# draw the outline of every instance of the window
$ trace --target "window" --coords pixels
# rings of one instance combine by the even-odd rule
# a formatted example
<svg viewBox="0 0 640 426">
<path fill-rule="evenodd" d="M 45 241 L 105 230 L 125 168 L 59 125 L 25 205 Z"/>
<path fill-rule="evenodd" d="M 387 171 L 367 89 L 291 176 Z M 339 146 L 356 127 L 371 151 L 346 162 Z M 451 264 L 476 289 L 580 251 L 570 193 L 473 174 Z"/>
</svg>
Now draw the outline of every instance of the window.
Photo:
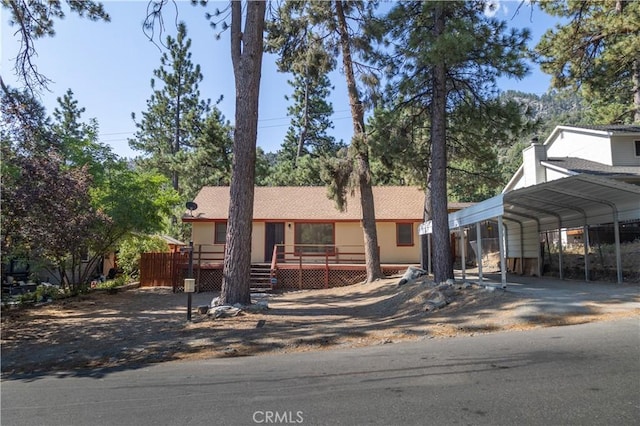
<svg viewBox="0 0 640 426">
<path fill-rule="evenodd" d="M 414 246 L 413 235 L 413 223 L 397 223 L 396 226 L 397 246 Z"/>
<path fill-rule="evenodd" d="M 81 248 L 81 252 L 80 254 L 81 258 L 80 260 L 85 263 L 89 262 L 90 258 L 89 251 L 87 247 L 83 247 Z"/>
<path fill-rule="evenodd" d="M 639 157 L 640 157 L 640 140 L 636 140 L 635 143 L 635 155 Z"/>
<path fill-rule="evenodd" d="M 215 223 L 214 240 L 214 244 L 225 244 L 226 242 L 226 235 L 227 223 L 225 222 L 217 222 Z"/>
<path fill-rule="evenodd" d="M 302 245 L 307 244 L 311 245 L 303 248 L 303 253 L 324 253 L 327 249 L 321 245 L 327 245 L 331 246 L 330 249 L 333 253 L 334 240 L 335 242 L 334 235 L 335 235 L 333 223 L 295 223 L 295 245 Z M 297 246 L 296 251 L 300 250 Z"/>
</svg>

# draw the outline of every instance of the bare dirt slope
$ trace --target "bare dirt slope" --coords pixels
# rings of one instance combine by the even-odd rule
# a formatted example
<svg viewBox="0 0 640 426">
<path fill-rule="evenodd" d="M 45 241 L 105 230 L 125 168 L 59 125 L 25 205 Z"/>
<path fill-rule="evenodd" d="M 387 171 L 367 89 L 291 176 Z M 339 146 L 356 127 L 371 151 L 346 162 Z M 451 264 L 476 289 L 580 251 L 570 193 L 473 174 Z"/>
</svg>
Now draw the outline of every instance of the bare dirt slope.
<svg viewBox="0 0 640 426">
<path fill-rule="evenodd" d="M 640 317 L 640 297 L 638 284 L 622 285 L 561 282 L 556 286 L 549 280 L 521 279 L 522 283 L 511 283 L 506 291 L 460 282 L 437 293 L 432 282 L 420 281 L 398 286 L 399 277 L 334 289 L 296 291 L 257 297 L 268 302 L 269 309 L 243 312 L 236 317 L 218 318 L 198 314 L 194 309 L 199 305 L 208 305 L 215 293 L 194 294 L 192 323 L 186 321 L 186 294 L 173 294 L 169 288 L 133 289 L 115 294 L 97 293 L 26 309 L 2 309 L 2 372 L 4 378 L 49 374 L 54 371 L 83 371 L 87 374 L 103 374 L 113 369 L 136 368 L 150 363 L 194 358 L 242 356 L 385 344 L 401 341 L 435 338 L 580 323 L 629 316 Z M 527 283 L 533 280 L 542 288 L 531 288 Z M 434 303 L 444 301 L 442 308 L 434 309 Z"/>
</svg>

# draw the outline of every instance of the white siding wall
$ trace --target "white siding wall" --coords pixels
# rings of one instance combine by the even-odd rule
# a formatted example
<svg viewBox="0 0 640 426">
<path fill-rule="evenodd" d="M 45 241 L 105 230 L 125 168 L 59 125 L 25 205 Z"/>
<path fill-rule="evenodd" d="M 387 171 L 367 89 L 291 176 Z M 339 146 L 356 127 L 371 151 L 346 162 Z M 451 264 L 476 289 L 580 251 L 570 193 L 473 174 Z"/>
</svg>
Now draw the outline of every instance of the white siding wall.
<svg viewBox="0 0 640 426">
<path fill-rule="evenodd" d="M 608 136 L 604 135 L 598 135 L 576 132 L 561 131 L 554 141 L 547 145 L 547 157 L 576 157 L 608 165 L 612 165 L 612 149 Z"/>
<path fill-rule="evenodd" d="M 613 165 L 618 166 L 640 166 L 640 156 L 635 156 L 635 140 L 640 140 L 640 135 L 633 137 L 632 136 L 626 137 L 614 137 L 612 141 L 613 161 Z"/>
</svg>

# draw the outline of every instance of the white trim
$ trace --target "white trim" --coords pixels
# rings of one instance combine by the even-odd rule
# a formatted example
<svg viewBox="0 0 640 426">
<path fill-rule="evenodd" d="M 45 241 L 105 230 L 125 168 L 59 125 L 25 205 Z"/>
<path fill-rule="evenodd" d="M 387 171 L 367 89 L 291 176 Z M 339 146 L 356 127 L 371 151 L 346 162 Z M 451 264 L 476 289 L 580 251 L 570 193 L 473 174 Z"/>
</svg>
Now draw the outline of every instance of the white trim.
<svg viewBox="0 0 640 426">
<path fill-rule="evenodd" d="M 550 163 L 546 161 L 541 161 L 540 164 L 549 169 L 571 176 L 579 174 L 579 173 L 573 171 Z"/>
</svg>

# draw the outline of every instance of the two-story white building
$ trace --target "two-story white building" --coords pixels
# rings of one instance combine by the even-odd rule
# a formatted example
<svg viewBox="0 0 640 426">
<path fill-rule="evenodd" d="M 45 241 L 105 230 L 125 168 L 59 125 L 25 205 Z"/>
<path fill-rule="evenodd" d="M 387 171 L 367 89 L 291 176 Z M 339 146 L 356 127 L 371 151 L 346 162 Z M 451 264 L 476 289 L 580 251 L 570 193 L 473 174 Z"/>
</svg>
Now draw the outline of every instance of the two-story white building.
<svg viewBox="0 0 640 426">
<path fill-rule="evenodd" d="M 640 218 L 640 126 L 618 125 L 580 127 L 558 126 L 543 144 L 535 140 L 523 152 L 523 163 L 500 195 L 449 215 L 450 229 L 464 235 L 464 230 L 488 220 L 497 220 L 501 255 L 502 285 L 506 285 L 507 263 L 512 271 L 542 275 L 541 234 L 548 231 L 557 231 L 566 235 L 566 230 L 580 228 L 584 247 L 585 279 L 589 280 L 588 232 L 589 226 L 611 224 L 615 240 L 617 276 L 618 282 L 622 282 L 622 271 L 620 255 L 620 227 L 639 230 Z M 559 276 L 563 279 L 562 244 L 559 244 Z M 428 223 L 420 229 L 430 230 Z"/>
</svg>

